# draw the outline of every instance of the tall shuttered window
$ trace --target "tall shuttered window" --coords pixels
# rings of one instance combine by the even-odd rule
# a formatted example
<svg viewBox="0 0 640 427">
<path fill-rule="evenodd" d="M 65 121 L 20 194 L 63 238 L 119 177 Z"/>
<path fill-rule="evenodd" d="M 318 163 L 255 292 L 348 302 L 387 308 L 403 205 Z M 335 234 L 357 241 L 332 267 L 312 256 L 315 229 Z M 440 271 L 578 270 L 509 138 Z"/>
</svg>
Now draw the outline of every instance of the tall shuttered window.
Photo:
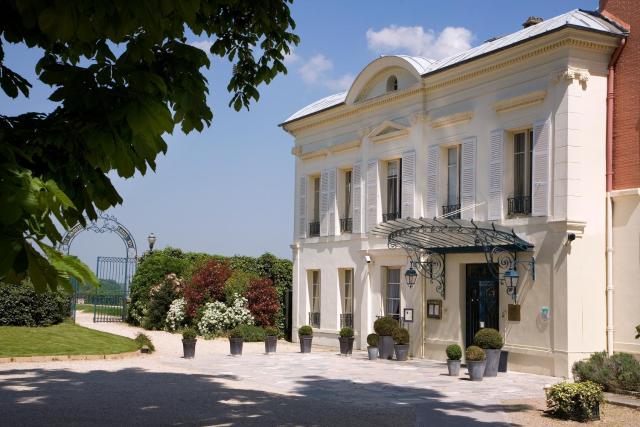
<svg viewBox="0 0 640 427">
<path fill-rule="evenodd" d="M 455 146 L 453 147 L 447 148 L 447 196 L 446 205 L 443 206 L 442 213 L 450 218 L 460 218 L 459 208 L 460 209 L 460 146 Z"/>
<path fill-rule="evenodd" d="M 341 270 L 342 280 L 342 288 L 341 292 L 342 300 L 342 313 L 340 317 L 340 327 L 349 327 L 353 328 L 353 312 L 354 278 L 353 269 L 345 269 Z"/>
<path fill-rule="evenodd" d="M 398 160 L 387 161 L 386 193 L 386 211 L 383 216 L 383 221 L 389 221 L 397 219 L 401 217 L 401 160 Z"/>
<path fill-rule="evenodd" d="M 533 132 L 532 129 L 514 134 L 513 145 L 514 159 L 514 169 L 513 196 L 508 199 L 508 211 L 509 215 L 529 215 L 531 211 L 532 166 L 532 150 Z"/>
<path fill-rule="evenodd" d="M 352 176 L 352 171 L 347 169 L 344 173 L 344 206 L 343 213 L 340 219 L 340 229 L 341 233 L 351 233 L 353 228 L 353 218 L 352 195 L 352 185 L 353 181 Z"/>
<path fill-rule="evenodd" d="M 320 327 L 321 297 L 321 283 L 320 270 L 314 270 L 310 272 L 311 279 L 309 296 L 310 298 L 310 303 L 309 324 L 313 327 L 318 328 Z"/>
<path fill-rule="evenodd" d="M 401 277 L 399 268 L 386 268 L 386 300 L 385 315 L 395 317 L 393 318 L 400 319 L 400 279 Z"/>
<path fill-rule="evenodd" d="M 312 210 L 312 217 L 309 223 L 309 236 L 320 236 L 320 208 L 321 186 L 321 177 L 311 177 L 312 191 L 312 199 L 313 203 Z"/>
</svg>

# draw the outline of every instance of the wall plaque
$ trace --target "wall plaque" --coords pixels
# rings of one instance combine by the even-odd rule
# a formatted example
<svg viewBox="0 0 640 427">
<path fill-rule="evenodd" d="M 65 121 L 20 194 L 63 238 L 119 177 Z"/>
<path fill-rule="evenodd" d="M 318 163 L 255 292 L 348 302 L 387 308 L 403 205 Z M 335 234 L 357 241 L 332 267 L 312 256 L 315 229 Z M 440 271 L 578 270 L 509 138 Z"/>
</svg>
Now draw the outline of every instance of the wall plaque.
<svg viewBox="0 0 640 427">
<path fill-rule="evenodd" d="M 427 300 L 427 318 L 441 319 L 442 313 L 442 300 L 437 299 L 439 300 Z"/>
</svg>

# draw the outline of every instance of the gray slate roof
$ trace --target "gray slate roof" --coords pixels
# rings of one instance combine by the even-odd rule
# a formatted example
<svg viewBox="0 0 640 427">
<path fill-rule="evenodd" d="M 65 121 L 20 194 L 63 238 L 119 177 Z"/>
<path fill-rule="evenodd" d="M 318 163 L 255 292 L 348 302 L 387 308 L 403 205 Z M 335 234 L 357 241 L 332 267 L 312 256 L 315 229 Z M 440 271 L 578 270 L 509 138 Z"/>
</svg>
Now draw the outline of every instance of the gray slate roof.
<svg viewBox="0 0 640 427">
<path fill-rule="evenodd" d="M 445 69 L 515 45 L 545 34 L 567 27 L 572 27 L 585 30 L 606 33 L 621 36 L 626 34 L 624 30 L 598 13 L 576 9 L 494 40 L 486 42 L 469 50 L 439 60 L 435 60 L 417 56 L 399 55 L 391 55 L 403 59 L 413 66 L 418 73 L 423 76 L 437 72 Z M 345 91 L 319 100 L 299 110 L 284 121 L 285 124 L 312 114 L 343 104 L 349 91 Z"/>
</svg>

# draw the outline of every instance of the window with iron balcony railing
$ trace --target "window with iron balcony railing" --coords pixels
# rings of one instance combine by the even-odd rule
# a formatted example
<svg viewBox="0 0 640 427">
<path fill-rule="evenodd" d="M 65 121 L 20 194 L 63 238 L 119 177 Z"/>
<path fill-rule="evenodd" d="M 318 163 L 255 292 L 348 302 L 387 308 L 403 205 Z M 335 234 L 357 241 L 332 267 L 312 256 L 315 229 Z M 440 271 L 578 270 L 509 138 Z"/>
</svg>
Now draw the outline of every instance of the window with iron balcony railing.
<svg viewBox="0 0 640 427">
<path fill-rule="evenodd" d="M 516 196 L 508 198 L 508 216 L 525 216 L 531 214 L 531 196 Z"/>
<path fill-rule="evenodd" d="M 319 236 L 320 234 L 320 223 L 319 221 L 309 222 L 309 235 L 310 237 Z"/>
<path fill-rule="evenodd" d="M 314 328 L 320 328 L 320 312 L 309 312 L 309 325 Z"/>
<path fill-rule="evenodd" d="M 341 218 L 340 221 L 340 232 L 343 233 L 351 233 L 352 231 L 352 225 L 353 223 L 352 218 Z"/>
<path fill-rule="evenodd" d="M 442 208 L 442 215 L 448 218 L 455 219 L 460 219 L 460 204 L 455 204 L 451 205 L 443 205 Z"/>
</svg>

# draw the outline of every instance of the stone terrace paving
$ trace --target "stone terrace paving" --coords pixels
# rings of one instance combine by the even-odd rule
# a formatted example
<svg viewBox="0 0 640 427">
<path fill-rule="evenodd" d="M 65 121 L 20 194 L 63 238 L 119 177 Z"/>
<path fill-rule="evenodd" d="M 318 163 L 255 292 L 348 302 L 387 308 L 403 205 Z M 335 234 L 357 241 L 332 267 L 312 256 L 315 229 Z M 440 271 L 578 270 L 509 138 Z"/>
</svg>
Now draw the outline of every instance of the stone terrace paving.
<svg viewBox="0 0 640 427">
<path fill-rule="evenodd" d="M 501 401 L 543 397 L 543 385 L 558 382 L 559 378 L 517 373 L 507 373 L 479 382 L 468 381 L 465 376 L 454 378 L 447 376 L 445 363 L 416 359 L 406 362 L 367 360 L 366 352 L 356 352 L 350 357 L 340 357 L 335 350 L 315 347 L 312 354 L 299 354 L 297 344 L 279 342 L 277 355 L 263 355 L 264 343 L 245 343 L 243 357 L 228 356 L 228 340 L 198 341 L 195 360 L 182 360 L 181 336 L 164 332 L 148 332 L 157 348 L 156 353 L 128 359 L 114 360 L 0 364 L 0 425 L 208 425 L 231 426 L 293 426 L 304 425 L 333 426 L 417 426 L 505 424 L 505 411 L 518 410 L 512 405 L 500 405 Z M 89 316 L 81 315 L 78 320 L 82 325 L 133 337 L 140 330 L 123 324 L 92 324 Z"/>
</svg>

